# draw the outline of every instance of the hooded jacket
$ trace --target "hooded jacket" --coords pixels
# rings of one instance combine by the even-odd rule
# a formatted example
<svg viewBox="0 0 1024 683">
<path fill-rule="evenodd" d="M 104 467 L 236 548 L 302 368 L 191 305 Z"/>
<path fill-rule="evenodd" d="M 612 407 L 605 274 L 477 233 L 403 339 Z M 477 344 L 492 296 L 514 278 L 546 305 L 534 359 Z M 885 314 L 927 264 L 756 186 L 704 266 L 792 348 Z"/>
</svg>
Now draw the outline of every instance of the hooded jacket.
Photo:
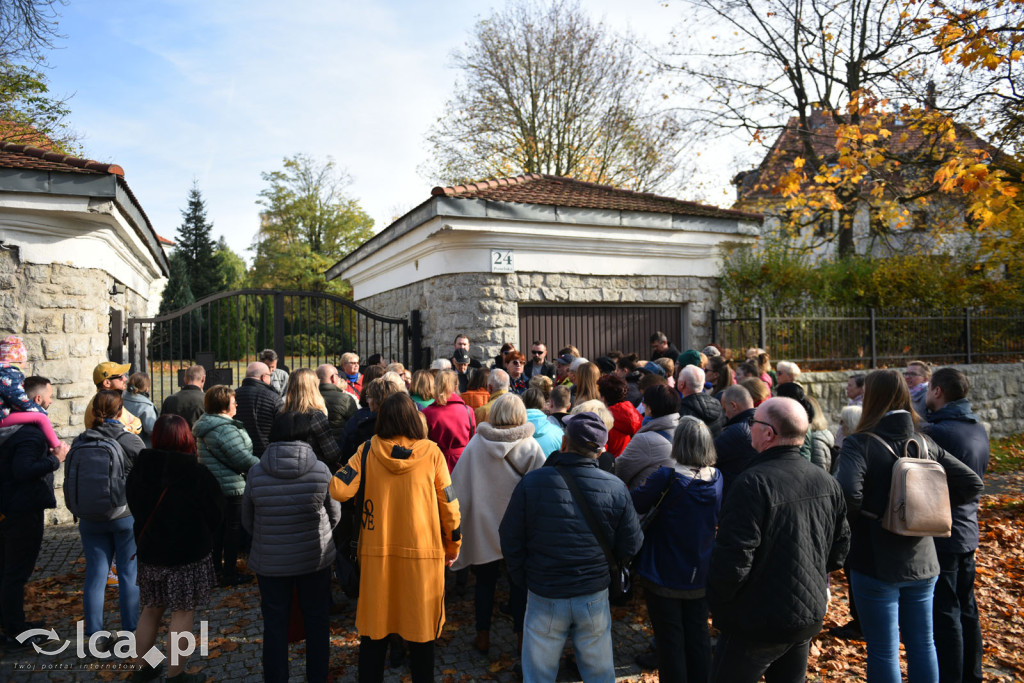
<svg viewBox="0 0 1024 683">
<path fill-rule="evenodd" d="M 675 462 L 672 456 L 672 439 L 680 417 L 677 412 L 655 418 L 642 426 L 619 457 L 614 461 L 614 472 L 626 485 L 630 492 L 642 485 L 651 474 L 660 467 L 674 467 Z"/>
<path fill-rule="evenodd" d="M 331 473 L 326 464 L 320 461 L 310 445 L 304 441 L 272 442 L 258 463 L 249 471 L 242 501 L 241 525 L 252 534 L 252 545 L 247 566 L 258 575 L 277 577 L 303 575 L 315 572 L 331 565 L 336 557 L 332 531 L 340 519 L 340 505 L 329 497 Z"/>
<path fill-rule="evenodd" d="M 978 477 L 983 479 L 990 455 L 988 435 L 978 416 L 973 413 L 967 398 L 948 403 L 939 410 L 928 415 L 929 424 L 923 427 L 923 432 L 927 434 L 942 448 L 969 467 Z M 966 553 L 976 550 L 979 544 L 978 501 L 968 501 L 952 507 L 952 530 L 950 538 L 935 538 L 936 551 L 943 553 Z"/>
<path fill-rule="evenodd" d="M 252 453 L 257 459 L 261 456 L 269 443 L 269 436 L 274 419 L 283 404 L 283 398 L 270 386 L 256 378 L 245 378 L 235 393 L 237 406 L 235 419 L 243 423 L 252 443 Z"/>
<path fill-rule="evenodd" d="M 154 565 L 171 567 L 198 561 L 211 553 L 214 533 L 221 519 L 223 498 L 219 484 L 210 471 L 199 463 L 195 455 L 180 452 L 146 449 L 141 452 L 131 473 L 127 478 L 126 491 L 128 504 L 134 518 L 134 528 L 139 562 Z"/>
<path fill-rule="evenodd" d="M 449 396 L 446 405 L 441 405 L 436 402 L 422 410 L 422 414 L 426 418 L 428 430 L 428 438 L 436 443 L 444 455 L 451 473 L 467 444 L 475 433 L 477 424 L 474 413 L 457 393 L 453 392 Z"/>
<path fill-rule="evenodd" d="M 150 445 L 150 436 L 158 416 L 153 402 L 147 395 L 133 392 L 126 389 L 122 393 L 123 407 L 128 410 L 139 418 L 141 422 L 142 431 L 140 435 L 147 449 Z"/>
<path fill-rule="evenodd" d="M 7 515 L 34 512 L 56 507 L 53 472 L 60 468 L 61 462 L 51 454 L 43 432 L 33 425 L 18 425 L 0 428 L 0 513 Z"/>
<path fill-rule="evenodd" d="M 361 568 L 360 592 L 355 626 L 360 635 L 380 640 L 392 632 L 412 642 L 426 642 L 437 638 L 444 622 L 444 580 L 445 556 L 456 556 L 461 546 L 460 511 L 444 456 L 433 441 L 399 437 L 384 439 L 374 435 L 367 457 L 366 472 L 361 472 L 361 450 L 330 480 L 331 497 L 344 502 L 357 494 L 362 475 L 366 478 L 358 554 Z"/>
<path fill-rule="evenodd" d="M 937 576 L 940 570 L 933 539 L 929 537 L 913 537 L 894 534 L 882 528 L 880 519 L 888 503 L 894 456 L 866 434 L 855 433 L 845 437 L 835 476 L 844 491 L 849 509 L 852 538 L 848 567 L 884 582 L 916 581 Z M 977 502 L 984 486 L 977 474 L 926 436 L 929 457 L 938 461 L 946 472 L 951 505 Z M 902 454 L 904 443 L 914 434 L 913 420 L 907 411 L 896 411 L 883 416 L 871 431 L 888 443 L 895 453 Z M 873 519 L 860 513 L 862 509 L 879 518 Z"/>
<path fill-rule="evenodd" d="M 546 455 L 534 436 L 534 426 L 530 422 L 516 427 L 500 429 L 486 423 L 481 424 L 478 432 L 469 442 L 452 474 L 452 485 L 459 500 L 463 532 L 463 547 L 453 569 L 485 564 L 502 558 L 498 528 L 514 489 L 524 475 L 544 464 Z"/>
<path fill-rule="evenodd" d="M 615 420 L 613 426 L 609 431 L 606 451 L 617 458 L 625 449 L 633 435 L 638 431 L 642 424 L 642 418 L 633 405 L 627 399 L 607 407 Z"/>
<path fill-rule="evenodd" d="M 667 486 L 668 490 L 645 534 L 644 544 L 635 566 L 638 575 L 654 586 L 647 587 L 655 594 L 682 591 L 692 593 L 686 597 L 703 597 L 714 542 L 723 489 L 723 479 L 719 471 L 712 467 L 696 469 L 676 464 L 656 469 L 641 486 L 632 492 L 632 499 L 638 514 L 648 513 L 656 505 Z"/>
<path fill-rule="evenodd" d="M 192 429 L 198 444 L 199 462 L 210 470 L 217 480 L 225 497 L 237 497 L 243 494 L 245 486 L 244 474 L 260 460 L 252 454 L 253 446 L 245 427 L 240 421 L 218 414 L 203 414 Z"/>
<path fill-rule="evenodd" d="M 702 392 L 681 398 L 679 416 L 693 416 L 705 423 L 709 428 L 713 438 L 718 436 L 724 428 L 726 423 L 726 418 L 721 403 L 712 396 Z"/>
<path fill-rule="evenodd" d="M 548 416 L 538 409 L 527 409 L 527 419 L 534 428 L 533 437 L 541 447 L 545 457 L 560 449 L 564 434 L 564 430 L 550 421 Z"/>
<path fill-rule="evenodd" d="M 773 447 L 761 453 L 735 481 L 721 508 L 717 538 L 712 552 L 707 594 L 715 625 L 724 631 L 750 640 L 772 643 L 799 642 L 819 633 L 827 607 L 827 574 L 841 567 L 849 547 L 850 535 L 842 489 L 828 473 L 801 456 L 797 445 Z"/>
</svg>

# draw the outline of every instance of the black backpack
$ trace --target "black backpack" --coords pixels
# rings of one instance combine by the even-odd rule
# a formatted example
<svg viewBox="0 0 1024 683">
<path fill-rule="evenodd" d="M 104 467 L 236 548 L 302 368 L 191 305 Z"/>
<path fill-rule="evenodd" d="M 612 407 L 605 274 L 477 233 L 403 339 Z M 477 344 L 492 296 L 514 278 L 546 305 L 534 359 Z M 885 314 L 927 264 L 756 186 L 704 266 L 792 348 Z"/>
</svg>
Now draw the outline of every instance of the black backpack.
<svg viewBox="0 0 1024 683">
<path fill-rule="evenodd" d="M 88 430 L 75 439 L 66 457 L 64 491 L 66 505 L 75 517 L 89 521 L 108 521 L 119 517 L 127 511 L 125 487 L 126 477 L 126 453 L 116 440 L 99 434 L 92 430 Z"/>
</svg>

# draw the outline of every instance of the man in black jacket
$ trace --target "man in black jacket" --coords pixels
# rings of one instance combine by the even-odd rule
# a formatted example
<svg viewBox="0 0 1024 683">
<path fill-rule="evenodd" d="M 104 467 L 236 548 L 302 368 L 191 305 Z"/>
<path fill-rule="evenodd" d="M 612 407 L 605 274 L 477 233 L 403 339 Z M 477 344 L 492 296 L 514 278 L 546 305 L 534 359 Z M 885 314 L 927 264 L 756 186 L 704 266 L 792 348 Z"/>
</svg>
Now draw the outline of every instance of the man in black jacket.
<svg viewBox="0 0 1024 683">
<path fill-rule="evenodd" d="M 252 442 L 254 456 L 259 458 L 267 448 L 271 429 L 275 417 L 283 405 L 283 397 L 270 385 L 271 371 L 266 364 L 258 361 L 248 365 L 245 378 L 235 393 L 237 408 L 235 418 L 243 423 Z"/>
<path fill-rule="evenodd" d="M 555 369 L 553 364 L 547 361 L 546 354 L 547 352 L 546 345 L 538 341 L 534 341 L 531 347 L 530 356 L 524 369 L 523 373 L 527 380 L 538 375 L 542 375 L 554 379 L 555 375 Z"/>
<path fill-rule="evenodd" d="M 810 639 L 820 631 L 827 608 L 827 573 L 840 568 L 849 548 L 850 535 L 843 492 L 834 478 L 799 454 L 808 426 L 806 411 L 792 398 L 771 398 L 760 405 L 751 419 L 751 440 L 759 455 L 736 480 L 721 509 L 718 532 L 712 553 L 707 592 L 715 624 L 721 631 L 714 657 L 712 680 L 730 683 L 755 683 L 763 676 L 772 681 L 805 681 Z"/>
<path fill-rule="evenodd" d="M 721 471 L 724 478 L 724 491 L 723 496 L 727 494 L 733 482 L 746 468 L 758 453 L 751 444 L 751 432 L 748 420 L 754 415 L 753 399 L 747 389 L 739 385 L 733 385 L 724 391 L 721 398 L 722 407 L 727 420 L 724 428 L 714 441 L 718 460 L 716 466 Z"/>
<path fill-rule="evenodd" d="M 726 418 L 721 403 L 704 392 L 705 373 L 703 369 L 689 364 L 681 370 L 678 379 L 678 389 L 682 397 L 679 410 L 680 416 L 693 416 L 705 423 L 709 428 L 713 438 L 718 436 L 722 431 L 726 423 Z"/>
<path fill-rule="evenodd" d="M 27 622 L 24 610 L 24 588 L 34 568 L 42 544 L 44 525 L 44 510 L 56 507 L 53 474 L 64 460 L 65 449 L 58 450 L 56 455 L 51 452 L 42 431 L 33 425 L 0 427 L 0 537 L 0 624 L 4 633 L 0 639 L 8 649 L 28 648 L 34 643 L 41 644 L 47 640 L 46 636 L 34 635 L 19 643 L 15 638 L 28 629 L 43 626 Z M 45 388 L 52 393 L 52 386 L 46 380 Z"/>
<path fill-rule="evenodd" d="M 597 468 L 597 460 L 607 442 L 608 432 L 602 420 L 594 413 L 584 412 L 567 418 L 562 450 L 550 455 L 544 466 L 525 475 L 514 490 L 500 527 L 501 546 L 511 581 L 529 590 L 523 637 L 522 663 L 524 680 L 554 681 L 565 638 L 571 634 L 582 680 L 615 680 L 609 599 L 610 569 L 603 549 L 583 514 L 568 484 L 569 477 L 575 483 L 607 545 L 619 561 L 627 560 L 638 552 L 644 539 L 628 490 L 618 478 Z"/>
<path fill-rule="evenodd" d="M 975 552 L 979 546 L 978 500 L 952 506 L 952 532 L 950 538 L 934 538 L 940 572 L 935 588 L 933 606 L 933 626 L 941 682 L 982 681 L 982 635 L 974 590 L 975 572 Z M 953 368 L 943 368 L 933 373 L 927 393 L 928 424 L 923 430 L 940 446 L 983 478 L 990 456 L 988 435 L 978 416 L 973 413 L 968 399 L 969 381 L 963 373 Z"/>
<path fill-rule="evenodd" d="M 196 421 L 204 414 L 204 386 L 206 379 L 206 372 L 202 365 L 192 365 L 184 371 L 184 386 L 177 392 L 165 398 L 161 408 L 161 415 L 172 414 L 182 416 L 188 423 L 190 428 L 194 426 Z"/>
<path fill-rule="evenodd" d="M 322 364 L 315 370 L 319 381 L 319 389 L 328 410 L 328 421 L 335 440 L 340 440 L 347 422 L 358 409 L 357 400 L 344 389 L 348 381 L 339 375 L 337 368 L 330 364 Z"/>
</svg>

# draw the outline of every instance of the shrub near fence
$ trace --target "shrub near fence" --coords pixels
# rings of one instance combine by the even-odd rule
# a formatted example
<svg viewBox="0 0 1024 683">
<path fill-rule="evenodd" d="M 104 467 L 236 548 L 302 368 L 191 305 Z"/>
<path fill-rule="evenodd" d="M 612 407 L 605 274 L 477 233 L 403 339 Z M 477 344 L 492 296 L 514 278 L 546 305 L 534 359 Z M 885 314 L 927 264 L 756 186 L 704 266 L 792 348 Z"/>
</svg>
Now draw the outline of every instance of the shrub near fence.
<svg viewBox="0 0 1024 683">
<path fill-rule="evenodd" d="M 979 363 L 1004 362 L 1024 358 L 1024 314 L 1019 310 L 950 309 L 944 310 L 819 308 L 794 311 L 774 311 L 762 308 L 712 313 L 712 342 L 737 351 L 754 346 L 766 348 L 773 359 L 795 361 L 805 370 L 860 369 L 901 365 L 912 359 L 926 360 L 934 363 Z"/>
</svg>

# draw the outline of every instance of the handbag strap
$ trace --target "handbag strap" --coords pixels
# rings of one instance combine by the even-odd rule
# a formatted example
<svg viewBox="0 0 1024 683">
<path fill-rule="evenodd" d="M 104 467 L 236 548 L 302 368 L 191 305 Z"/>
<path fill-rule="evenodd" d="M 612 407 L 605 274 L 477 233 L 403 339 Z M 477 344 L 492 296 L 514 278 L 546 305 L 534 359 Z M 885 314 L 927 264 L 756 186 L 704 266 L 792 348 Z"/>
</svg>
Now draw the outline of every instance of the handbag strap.
<svg viewBox="0 0 1024 683">
<path fill-rule="evenodd" d="M 919 441 L 917 434 L 912 435 L 904 447 L 905 456 L 899 456 L 890 445 L 889 443 L 877 435 L 871 432 L 864 432 L 870 437 L 881 444 L 894 458 L 899 459 L 902 457 L 907 457 L 909 443 L 912 442 L 916 445 L 919 451 L 918 458 L 929 459 L 928 449 Z"/>
<path fill-rule="evenodd" d="M 648 512 L 641 524 L 641 529 L 645 531 L 654 520 L 660 507 L 667 496 L 676 477 L 676 472 L 672 470 L 663 489 L 662 490 L 657 501 Z M 696 473 L 684 487 L 684 491 L 691 485 L 696 478 Z"/>
<path fill-rule="evenodd" d="M 555 466 L 555 468 L 565 481 L 572 497 L 580 509 L 589 528 L 598 541 L 604 553 L 611 570 L 617 567 L 618 563 L 604 534 L 593 512 L 574 477 L 565 466 Z"/>
</svg>

